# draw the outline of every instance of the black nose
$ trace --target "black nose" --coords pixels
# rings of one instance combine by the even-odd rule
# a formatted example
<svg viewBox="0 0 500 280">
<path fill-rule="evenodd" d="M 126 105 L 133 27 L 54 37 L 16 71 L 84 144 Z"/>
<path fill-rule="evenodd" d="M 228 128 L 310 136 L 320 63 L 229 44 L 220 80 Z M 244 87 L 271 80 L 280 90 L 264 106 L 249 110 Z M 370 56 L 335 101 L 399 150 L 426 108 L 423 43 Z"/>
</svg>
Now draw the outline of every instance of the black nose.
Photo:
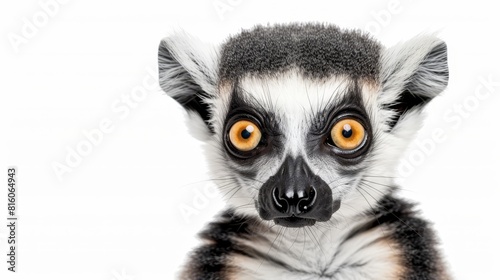
<svg viewBox="0 0 500 280">
<path fill-rule="evenodd" d="M 340 208 L 340 200 L 333 201 L 332 192 L 330 188 L 320 177 L 315 175 L 302 157 L 295 158 L 287 157 L 282 165 L 275 175 L 270 177 L 263 185 L 259 191 L 258 204 L 260 217 L 266 220 L 274 220 L 275 223 L 285 226 L 292 227 L 299 227 L 307 225 L 312 225 L 317 221 L 328 221 L 334 212 Z"/>
<path fill-rule="evenodd" d="M 305 213 L 312 209 L 316 200 L 316 189 L 312 186 L 307 186 L 303 188 L 299 188 L 291 189 L 288 192 L 284 193 L 275 186 L 272 192 L 273 200 L 275 209 L 282 213 L 292 215 L 298 216 L 303 213 Z"/>
</svg>

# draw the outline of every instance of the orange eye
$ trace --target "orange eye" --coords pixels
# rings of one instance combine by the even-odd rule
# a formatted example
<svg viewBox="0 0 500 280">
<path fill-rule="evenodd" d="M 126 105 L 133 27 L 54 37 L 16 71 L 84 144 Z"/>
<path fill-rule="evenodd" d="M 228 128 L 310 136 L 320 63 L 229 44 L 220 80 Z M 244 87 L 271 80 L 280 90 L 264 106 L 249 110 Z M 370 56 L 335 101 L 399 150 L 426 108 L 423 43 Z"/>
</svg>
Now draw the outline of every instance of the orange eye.
<svg viewBox="0 0 500 280">
<path fill-rule="evenodd" d="M 333 127 L 331 131 L 331 138 L 336 146 L 341 149 L 346 150 L 352 150 L 360 146 L 365 138 L 365 130 L 363 126 L 357 121 L 353 119 L 343 119 L 336 123 Z"/>
<path fill-rule="evenodd" d="M 262 135 L 260 130 L 256 124 L 250 121 L 245 120 L 241 120 L 232 125 L 229 132 L 229 138 L 233 146 L 237 149 L 244 152 L 253 150 L 259 144 Z"/>
</svg>

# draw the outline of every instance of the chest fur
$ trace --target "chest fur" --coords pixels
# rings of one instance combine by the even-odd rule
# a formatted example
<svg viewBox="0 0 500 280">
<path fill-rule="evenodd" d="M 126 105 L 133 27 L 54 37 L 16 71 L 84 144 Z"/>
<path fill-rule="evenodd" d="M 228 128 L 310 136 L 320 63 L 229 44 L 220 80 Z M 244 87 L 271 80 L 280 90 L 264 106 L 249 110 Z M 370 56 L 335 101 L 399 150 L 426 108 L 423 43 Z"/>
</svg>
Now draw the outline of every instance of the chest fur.
<svg viewBox="0 0 500 280">
<path fill-rule="evenodd" d="M 404 269 L 401 253 L 400 245 L 390 238 L 391 229 L 386 227 L 378 227 L 352 236 L 347 236 L 334 229 L 327 229 L 323 232 L 304 229 L 290 230 L 275 235 L 273 240 L 267 238 L 257 242 L 245 240 L 240 241 L 242 245 L 249 248 L 246 254 L 233 253 L 230 259 L 230 267 L 232 267 L 231 279 L 380 279 L 400 279 Z"/>
</svg>

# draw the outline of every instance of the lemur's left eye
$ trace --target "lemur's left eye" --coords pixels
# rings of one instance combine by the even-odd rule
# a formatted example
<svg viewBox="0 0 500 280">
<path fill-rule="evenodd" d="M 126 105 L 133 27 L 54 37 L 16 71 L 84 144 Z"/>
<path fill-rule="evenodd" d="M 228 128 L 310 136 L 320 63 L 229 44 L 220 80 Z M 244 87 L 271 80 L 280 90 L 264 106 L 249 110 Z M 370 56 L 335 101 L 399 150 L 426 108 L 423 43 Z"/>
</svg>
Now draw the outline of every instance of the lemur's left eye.
<svg viewBox="0 0 500 280">
<path fill-rule="evenodd" d="M 233 146 L 240 151 L 245 152 L 255 149 L 258 145 L 262 137 L 261 132 L 258 126 L 254 123 L 250 121 L 246 120 L 240 120 L 232 125 L 229 132 L 229 138 Z"/>
<path fill-rule="evenodd" d="M 334 145 L 343 150 L 352 150 L 358 148 L 362 144 L 365 137 L 365 129 L 361 123 L 353 119 L 342 119 L 335 124 L 332 129 L 330 133 L 331 139 Z"/>
</svg>

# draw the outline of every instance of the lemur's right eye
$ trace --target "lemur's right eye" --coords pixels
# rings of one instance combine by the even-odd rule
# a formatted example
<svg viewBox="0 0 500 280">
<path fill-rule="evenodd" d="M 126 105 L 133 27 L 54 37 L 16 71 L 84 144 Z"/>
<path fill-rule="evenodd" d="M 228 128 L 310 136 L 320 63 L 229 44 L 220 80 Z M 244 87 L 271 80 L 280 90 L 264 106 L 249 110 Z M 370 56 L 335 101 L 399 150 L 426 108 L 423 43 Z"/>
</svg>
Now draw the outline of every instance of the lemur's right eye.
<svg viewBox="0 0 500 280">
<path fill-rule="evenodd" d="M 262 135 L 260 130 L 258 126 L 254 123 L 248 120 L 240 120 L 232 125 L 229 131 L 229 139 L 231 143 L 234 147 L 240 151 L 245 152 L 251 151 L 257 147 L 260 142 Z"/>
</svg>

